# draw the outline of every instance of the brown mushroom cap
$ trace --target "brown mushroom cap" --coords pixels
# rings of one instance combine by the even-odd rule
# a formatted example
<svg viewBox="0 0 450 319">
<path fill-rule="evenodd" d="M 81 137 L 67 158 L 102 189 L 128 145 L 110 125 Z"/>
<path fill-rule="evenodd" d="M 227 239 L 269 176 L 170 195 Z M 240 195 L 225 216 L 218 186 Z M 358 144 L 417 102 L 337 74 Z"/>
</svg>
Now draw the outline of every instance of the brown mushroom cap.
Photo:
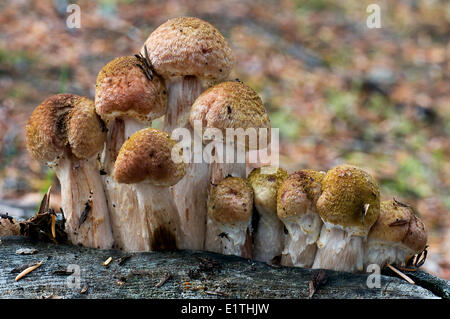
<svg viewBox="0 0 450 319">
<path fill-rule="evenodd" d="M 283 181 L 287 178 L 288 174 L 285 170 L 281 168 L 277 168 L 276 172 L 269 174 L 263 174 L 261 168 L 256 168 L 248 175 L 248 180 L 253 189 L 254 193 L 255 200 L 255 204 L 267 208 L 267 210 L 276 215 L 277 209 L 277 192 L 279 188 Z"/>
<path fill-rule="evenodd" d="M 190 122 L 193 127 L 196 120 L 201 122 L 203 128 L 216 128 L 222 130 L 223 137 L 226 138 L 226 128 L 241 128 L 245 130 L 249 128 L 254 128 L 256 129 L 263 128 L 268 130 L 267 137 L 270 138 L 270 121 L 269 116 L 258 94 L 248 86 L 239 81 L 228 81 L 216 85 L 210 88 L 201 94 L 192 105 L 190 116 Z"/>
<path fill-rule="evenodd" d="M 370 230 L 368 238 L 371 239 L 395 243 L 401 243 L 417 253 L 423 251 L 426 245 L 427 239 L 427 234 L 423 222 L 415 214 L 413 208 L 397 201 L 394 198 L 393 200 L 385 201 L 381 203 L 380 215 L 375 223 Z"/>
<path fill-rule="evenodd" d="M 133 184 L 143 182 L 147 182 L 159 186 L 170 186 L 175 184 L 186 174 L 186 166 L 185 162 L 177 163 L 172 162 L 171 152 L 173 147 L 177 142 L 171 139 L 169 134 L 163 131 L 152 128 L 147 128 L 139 131 L 132 135 L 122 146 L 116 160 L 114 170 L 114 178 L 120 183 Z"/>
<path fill-rule="evenodd" d="M 103 148 L 106 137 L 106 132 L 104 124 L 95 112 L 94 102 L 85 97 L 72 94 L 57 94 L 46 99 L 40 105 L 36 107 L 31 116 L 26 127 L 27 143 L 27 147 L 33 158 L 42 162 L 52 162 L 66 150 L 69 148 L 73 155 L 80 159 L 92 157 Z"/>
<path fill-rule="evenodd" d="M 234 224 L 242 222 L 246 222 L 250 220 L 252 214 L 253 204 L 253 191 L 248 182 L 244 179 L 236 177 L 228 177 L 224 179 L 217 185 L 212 188 L 208 205 L 208 215 L 217 222 L 224 224 Z"/>
<path fill-rule="evenodd" d="M 197 18 L 189 17 L 180 17 L 171 19 L 161 25 L 151 33 L 145 43 L 149 53 L 149 57 L 156 72 L 166 79 L 179 76 L 195 76 L 199 78 L 214 81 L 220 81 L 227 78 L 234 64 L 234 57 L 228 43 L 219 31 L 209 23 Z"/>
<path fill-rule="evenodd" d="M 350 165 L 339 165 L 328 171 L 322 182 L 322 193 L 317 202 L 317 210 L 324 222 L 351 228 L 358 233 L 366 235 L 370 228 L 376 221 L 379 215 L 380 208 L 379 191 L 378 187 L 374 179 L 367 173 L 361 169 Z"/>
<path fill-rule="evenodd" d="M 129 117 L 144 123 L 147 123 L 164 115 L 167 107 L 167 93 L 163 80 L 156 74 L 152 73 L 152 79 L 148 78 L 143 70 L 147 67 L 142 61 L 135 56 L 125 56 L 114 59 L 110 62 L 99 72 L 96 83 L 96 89 L 95 104 L 97 113 L 105 120 L 109 120 L 118 117 Z"/>
<path fill-rule="evenodd" d="M 316 203 L 321 193 L 322 181 L 325 176 L 324 172 L 309 169 L 305 169 L 293 173 L 287 177 L 281 185 L 278 191 L 277 202 L 277 210 L 278 216 L 282 219 L 294 216 L 299 216 L 305 214 L 309 208 L 316 209 Z"/>
</svg>

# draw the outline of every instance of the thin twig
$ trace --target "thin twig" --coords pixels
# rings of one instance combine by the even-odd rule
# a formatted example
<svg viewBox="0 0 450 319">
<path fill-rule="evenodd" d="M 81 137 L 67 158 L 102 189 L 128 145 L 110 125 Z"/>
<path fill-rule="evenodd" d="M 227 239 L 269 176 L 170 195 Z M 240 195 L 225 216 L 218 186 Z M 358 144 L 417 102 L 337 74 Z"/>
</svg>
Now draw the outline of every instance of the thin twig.
<svg viewBox="0 0 450 319">
<path fill-rule="evenodd" d="M 389 264 L 386 266 L 398 275 L 409 283 L 411 284 L 415 284 L 415 282 L 409 277 L 403 273 L 399 270 L 392 266 L 392 265 Z"/>
</svg>

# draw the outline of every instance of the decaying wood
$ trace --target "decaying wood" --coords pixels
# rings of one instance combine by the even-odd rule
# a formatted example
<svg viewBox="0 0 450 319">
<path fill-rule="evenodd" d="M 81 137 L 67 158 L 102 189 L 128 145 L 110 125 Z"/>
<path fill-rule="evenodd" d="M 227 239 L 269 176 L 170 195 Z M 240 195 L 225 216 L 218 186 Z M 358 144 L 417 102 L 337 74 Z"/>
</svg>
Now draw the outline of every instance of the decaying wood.
<svg viewBox="0 0 450 319">
<path fill-rule="evenodd" d="M 99 250 L 67 245 L 32 241 L 23 237 L 3 238 L 0 249 L 0 298 L 48 298 L 48 296 L 59 296 L 65 298 L 307 298 L 310 294 L 310 282 L 317 270 L 273 266 L 236 257 L 204 252 L 181 251 L 171 252 L 128 253 L 112 250 Z M 449 283 L 427 274 L 420 280 L 408 274 L 416 281 L 416 285 L 411 285 L 402 279 L 381 275 L 381 288 L 368 288 L 366 282 L 369 275 L 326 271 L 327 281 L 314 293 L 313 298 L 436 298 L 440 294 Z M 35 264 L 43 260 L 43 264 L 18 282 L 14 280 L 17 275 L 17 270 L 26 265 Z M 22 248 L 32 248 L 38 250 L 35 255 L 20 255 L 15 252 Z M 109 257 L 113 257 L 108 267 L 102 265 Z M 417 276 L 424 272 L 416 271 L 413 276 Z M 435 288 L 435 284 L 441 285 L 441 290 Z"/>
</svg>

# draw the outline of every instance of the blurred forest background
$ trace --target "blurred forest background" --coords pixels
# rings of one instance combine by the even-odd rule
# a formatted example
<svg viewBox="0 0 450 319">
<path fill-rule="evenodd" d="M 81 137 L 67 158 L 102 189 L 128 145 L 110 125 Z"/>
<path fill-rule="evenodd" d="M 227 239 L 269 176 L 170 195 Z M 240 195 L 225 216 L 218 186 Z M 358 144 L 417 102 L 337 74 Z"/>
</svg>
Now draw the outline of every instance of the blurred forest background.
<svg viewBox="0 0 450 319">
<path fill-rule="evenodd" d="M 51 171 L 30 158 L 25 148 L 24 127 L 34 107 L 47 97 L 56 93 L 69 92 L 94 98 L 96 75 L 104 65 L 115 57 L 137 53 L 146 38 L 156 27 L 170 18 L 180 16 L 196 16 L 212 23 L 225 35 L 236 57 L 236 66 L 231 78 L 239 78 L 258 91 L 271 115 L 271 125 L 280 129 L 281 141 L 281 165 L 291 172 L 303 168 L 327 169 L 344 162 L 359 166 L 371 173 L 379 182 L 383 200 L 394 198 L 415 205 L 429 232 L 429 255 L 424 267 L 433 274 L 450 280 L 450 62 L 450 2 L 445 0 L 339 1 L 326 0 L 304 1 L 298 0 L 152 1 L 115 0 L 87 1 L 37 1 L 17 0 L 0 2 L 0 212 L 12 215 L 32 214 L 43 194 L 55 179 Z M 381 6 L 381 29 L 369 29 L 366 25 L 367 7 L 371 2 Z M 67 7 L 71 2 L 81 6 L 81 29 L 69 29 L 66 24 Z M 56 206 L 58 199 L 56 188 L 53 198 Z"/>
</svg>

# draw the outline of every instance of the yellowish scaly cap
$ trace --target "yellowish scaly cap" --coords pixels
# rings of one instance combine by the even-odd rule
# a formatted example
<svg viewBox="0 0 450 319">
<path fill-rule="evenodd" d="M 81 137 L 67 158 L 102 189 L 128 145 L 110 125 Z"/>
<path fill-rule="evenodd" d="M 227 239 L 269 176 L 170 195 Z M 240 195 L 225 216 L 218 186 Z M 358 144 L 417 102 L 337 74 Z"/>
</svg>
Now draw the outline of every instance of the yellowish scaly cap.
<svg viewBox="0 0 450 319">
<path fill-rule="evenodd" d="M 264 207 L 271 212 L 276 215 L 277 209 L 277 193 L 279 188 L 282 183 L 288 176 L 287 172 L 283 169 L 279 168 L 274 172 L 270 174 L 263 174 L 263 170 L 260 168 L 256 168 L 248 175 L 248 180 L 253 189 L 254 193 L 255 200 L 255 204 Z"/>
<path fill-rule="evenodd" d="M 380 196 L 378 187 L 374 179 L 367 173 L 361 169 L 350 165 L 339 165 L 328 171 L 322 182 L 322 193 L 317 202 L 317 209 L 322 219 L 325 223 L 329 223 L 352 229 L 362 235 L 367 234 L 370 228 L 376 221 L 379 215 L 380 209 Z"/>
</svg>

